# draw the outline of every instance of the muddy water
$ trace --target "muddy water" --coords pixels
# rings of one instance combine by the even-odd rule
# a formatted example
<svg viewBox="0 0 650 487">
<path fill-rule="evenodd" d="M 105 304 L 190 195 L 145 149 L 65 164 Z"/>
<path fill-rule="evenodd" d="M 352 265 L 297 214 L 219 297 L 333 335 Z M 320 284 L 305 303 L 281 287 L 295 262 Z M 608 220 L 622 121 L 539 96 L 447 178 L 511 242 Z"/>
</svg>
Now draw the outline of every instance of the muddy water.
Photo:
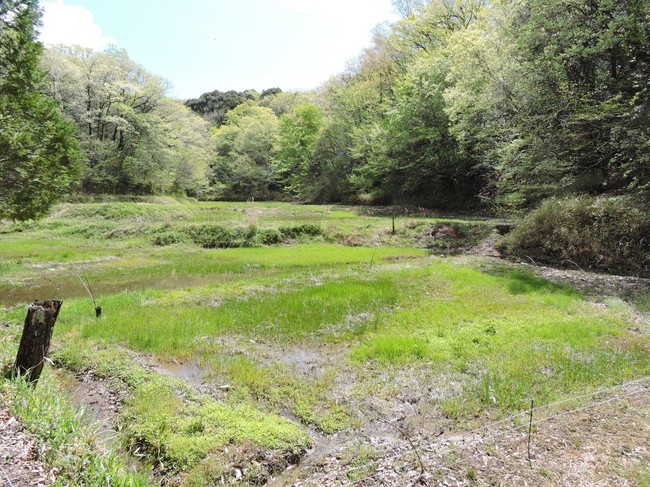
<svg viewBox="0 0 650 487">
<path fill-rule="evenodd" d="M 325 369 L 321 353 L 296 346 L 293 348 L 283 348 L 281 353 L 278 357 L 281 363 L 297 368 L 299 371 L 316 376 L 321 376 Z"/>
<path fill-rule="evenodd" d="M 154 368 L 160 374 L 184 381 L 198 389 L 205 383 L 204 378 L 207 374 L 207 370 L 195 363 L 189 362 L 157 362 Z"/>
<path fill-rule="evenodd" d="M 55 374 L 62 388 L 69 394 L 74 405 L 83 407 L 87 416 L 93 423 L 97 437 L 106 445 L 112 445 L 116 442 L 117 434 L 114 426 L 119 414 L 121 399 L 111 390 L 107 381 L 89 375 L 81 376 L 74 375 L 66 370 L 58 369 Z"/>
<path fill-rule="evenodd" d="M 130 279 L 127 277 L 119 281 L 91 281 L 91 289 L 96 298 L 123 292 L 151 289 L 173 289 L 185 287 L 208 285 L 217 282 L 227 282 L 236 280 L 246 276 L 257 276 L 270 275 L 277 271 L 270 269 L 266 270 L 242 273 L 229 273 L 205 275 L 171 275 Z M 33 302 L 35 300 L 61 300 L 84 297 L 89 297 L 87 292 L 78 278 L 61 280 L 55 276 L 42 278 L 38 283 L 28 287 L 8 287 L 0 288 L 0 305 L 7 307 Z M 98 300 L 98 305 L 102 304 Z"/>
</svg>

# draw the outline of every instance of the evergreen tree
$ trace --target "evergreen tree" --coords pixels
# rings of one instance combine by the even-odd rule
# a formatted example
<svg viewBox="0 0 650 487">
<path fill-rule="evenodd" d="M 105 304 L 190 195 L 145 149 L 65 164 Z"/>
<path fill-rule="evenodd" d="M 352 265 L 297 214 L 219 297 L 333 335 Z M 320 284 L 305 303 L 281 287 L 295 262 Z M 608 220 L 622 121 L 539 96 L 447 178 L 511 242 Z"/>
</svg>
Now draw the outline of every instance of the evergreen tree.
<svg viewBox="0 0 650 487">
<path fill-rule="evenodd" d="M 77 178 L 79 153 L 73 126 L 64 119 L 56 102 L 40 92 L 44 74 L 39 67 L 39 60 L 42 50 L 41 44 L 36 41 L 36 29 L 40 16 L 36 0 L 1 0 L 0 6 L 0 217 L 21 220 L 36 218 L 44 215 Z"/>
</svg>

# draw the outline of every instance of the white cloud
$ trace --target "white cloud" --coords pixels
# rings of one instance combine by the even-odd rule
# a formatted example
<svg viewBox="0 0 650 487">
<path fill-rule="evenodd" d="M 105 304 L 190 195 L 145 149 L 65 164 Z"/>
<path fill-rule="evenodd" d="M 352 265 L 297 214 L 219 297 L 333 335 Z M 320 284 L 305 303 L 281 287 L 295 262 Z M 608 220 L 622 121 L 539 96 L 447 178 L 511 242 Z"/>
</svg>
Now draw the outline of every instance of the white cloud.
<svg viewBox="0 0 650 487">
<path fill-rule="evenodd" d="M 43 15 L 42 20 L 43 24 L 39 38 L 44 44 L 53 45 L 57 44 L 72 45 L 78 45 L 98 50 L 115 43 L 115 39 L 103 35 L 101 27 L 95 23 L 92 13 L 84 7 L 68 5 L 62 0 L 58 0 L 54 2 L 43 2 Z"/>
</svg>

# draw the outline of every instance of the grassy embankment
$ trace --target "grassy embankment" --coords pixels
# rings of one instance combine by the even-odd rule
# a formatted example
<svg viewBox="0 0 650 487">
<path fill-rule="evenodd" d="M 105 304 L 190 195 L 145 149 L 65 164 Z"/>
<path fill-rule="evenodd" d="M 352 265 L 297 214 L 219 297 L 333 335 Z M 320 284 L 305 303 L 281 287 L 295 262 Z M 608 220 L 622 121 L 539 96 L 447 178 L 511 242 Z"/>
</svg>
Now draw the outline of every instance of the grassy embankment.
<svg viewBox="0 0 650 487">
<path fill-rule="evenodd" d="M 158 474 L 192 485 L 234 475 L 232 465 L 246 463 L 248 480 L 256 482 L 302 455 L 317 431 L 328 434 L 363 424 L 363 408 L 368 398 L 390 404 L 416 394 L 422 411 L 461 430 L 487 413 L 492 417 L 524 409 L 532 397 L 539 404 L 650 374 L 650 339 L 628 331 L 628 304 L 616 303 L 617 312 L 593 307 L 575 291 L 509 268 L 465 263 L 461 259 L 433 257 L 418 244 L 438 251 L 472 244 L 490 231 L 494 222 L 443 220 L 417 215 L 398 217 L 394 234 L 390 217 L 363 216 L 351 209 L 273 204 L 188 203 L 170 204 L 110 203 L 60 206 L 47 221 L 21 227 L 6 226 L 0 245 L 0 295 L 9 303 L 61 296 L 66 299 L 54 336 L 56 362 L 73 370 L 89 370 L 125 385 L 129 392 L 120 420 L 125 446 L 145 453 Z M 200 367 L 213 391 L 203 393 L 139 365 L 143 361 L 180 361 Z M 25 308 L 18 306 L 0 314 L 0 320 L 11 324 L 3 339 L 5 362 L 12 351 Z M 76 273 L 83 273 L 97 293 L 105 315 L 98 321 Z M 406 374 L 423 387 L 413 392 L 413 381 L 399 381 Z M 433 383 L 435 394 L 426 391 Z"/>
</svg>

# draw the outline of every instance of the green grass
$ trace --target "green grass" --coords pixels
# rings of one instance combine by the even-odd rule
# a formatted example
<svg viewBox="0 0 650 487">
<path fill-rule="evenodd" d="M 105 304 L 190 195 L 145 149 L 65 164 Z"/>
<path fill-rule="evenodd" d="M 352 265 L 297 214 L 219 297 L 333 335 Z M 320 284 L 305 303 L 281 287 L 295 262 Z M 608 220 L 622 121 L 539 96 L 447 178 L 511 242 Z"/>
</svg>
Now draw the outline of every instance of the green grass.
<svg viewBox="0 0 650 487">
<path fill-rule="evenodd" d="M 467 380 L 462 399 L 471 412 L 495 405 L 505 411 L 523 409 L 532 396 L 540 403 L 548 402 L 585 388 L 614 383 L 650 374 L 649 340 L 627 333 L 627 322 L 613 313 L 597 312 L 585 303 L 575 291 L 518 272 L 496 275 L 483 273 L 470 267 L 454 267 L 441 264 L 431 268 L 404 273 L 417 278 L 418 286 L 426 286 L 426 280 L 433 278 L 431 289 L 440 288 L 434 283 L 444 275 L 447 284 L 439 293 L 415 300 L 417 304 L 390 314 L 381 329 L 354 349 L 351 356 L 356 361 L 372 361 L 393 365 L 425 361 L 443 371 L 451 367 L 452 371 L 467 375 Z"/>
<path fill-rule="evenodd" d="M 646 312 L 650 311 L 650 292 L 639 296 L 635 299 L 633 301 L 636 307 L 640 310 Z"/>
<path fill-rule="evenodd" d="M 321 378 L 295 377 L 286 365 L 265 366 L 255 360 L 244 355 L 234 355 L 223 353 L 215 356 L 203 358 L 205 365 L 209 365 L 215 375 L 228 379 L 229 383 L 239 385 L 235 393 L 245 399 L 251 399 L 271 405 L 275 410 L 287 410 L 302 423 L 313 426 L 325 433 L 332 433 L 350 428 L 355 422 L 352 412 L 348 408 L 329 396 L 332 392 L 332 385 L 337 373 L 332 367 Z"/>
<path fill-rule="evenodd" d="M 363 281 L 346 279 L 341 282 L 333 282 L 289 292 L 266 293 L 261 296 L 243 300 L 230 300 L 217 307 L 206 307 L 146 306 L 147 293 L 130 293 L 115 295 L 102 300 L 106 313 L 100 324 L 89 315 L 87 303 L 72 302 L 61 315 L 61 327 L 65 330 L 72 326 L 82 325 L 81 333 L 84 338 L 99 338 L 109 341 L 118 341 L 135 349 L 167 354 L 182 353 L 197 347 L 201 338 L 231 333 L 292 339 L 330 330 L 344 329 L 347 317 L 374 311 L 394 303 L 396 295 L 395 283 L 379 280 Z"/>
<path fill-rule="evenodd" d="M 262 448 L 279 451 L 284 455 L 298 455 L 310 445 L 311 441 L 308 435 L 289 420 L 262 412 L 248 404 L 233 406 L 208 400 L 181 400 L 167 384 L 158 379 L 146 383 L 137 388 L 133 398 L 128 401 L 121 420 L 132 449 L 143 447 L 155 460 L 166 463 L 166 468 L 178 471 L 191 469 L 212 454 L 216 454 L 231 444 L 254 443 Z"/>
<path fill-rule="evenodd" d="M 506 265 L 496 266 L 465 258 L 433 258 L 422 246 L 438 251 L 468 246 L 491 230 L 492 221 L 434 218 L 418 215 L 397 218 L 394 236 L 389 217 L 364 215 L 365 209 L 268 203 L 253 204 L 180 202 L 169 199 L 146 203 L 120 202 L 61 206 L 45 221 L 14 227 L 3 225 L 0 241 L 0 303 L 15 305 L 39 297 L 61 297 L 65 300 L 53 337 L 57 364 L 121 381 L 132 395 L 122 414 L 123 436 L 130 451 L 139 448 L 156 471 L 187 485 L 204 485 L 232 478 L 232 466 L 245 459 L 249 468 L 245 482 L 260 484 L 298 458 L 311 442 L 306 426 L 326 435 L 367 423 L 364 406 L 369 399 L 391 407 L 413 394 L 410 385 L 441 387 L 443 394 L 421 399 L 429 410 L 445 415 L 457 430 L 482 417 L 494 418 L 527 408 L 532 397 L 540 405 L 650 374 L 650 339 L 630 330 L 632 313 L 648 311 L 647 296 L 604 300 L 608 307 L 595 307 L 569 286 L 555 284 Z M 188 362 L 202 368 L 209 386 L 221 391 L 221 401 L 199 394 L 188 385 L 144 368 L 140 360 Z M 15 347 L 25 308 L 0 309 L 0 322 L 11 323 L 10 332 L 0 327 L 1 342 Z M 205 249 L 201 238 L 215 242 L 267 235 L 267 244 L 251 241 L 256 247 Z M 81 272 L 89 281 L 105 314 L 98 320 L 76 273 Z M 460 238 L 434 237 L 447 224 Z M 361 452 L 353 464 L 363 465 L 375 452 Z M 253 458 L 275 458 L 268 466 L 256 468 Z M 156 234 L 169 238 L 164 245 L 153 245 Z M 293 357 L 291 351 L 305 349 L 305 357 Z"/>
<path fill-rule="evenodd" d="M 84 417 L 83 412 L 75 408 L 52 376 L 46 373 L 40 380 L 37 389 L 19 379 L 8 381 L 0 381 L 0 398 L 13 414 L 21 418 L 26 427 L 43 445 L 44 459 L 48 464 L 57 468 L 57 478 L 54 486 L 66 486 L 104 485 L 134 487 L 156 485 L 156 481 L 148 473 L 135 471 L 124 457 L 111 450 L 106 450 L 104 446 L 97 443 L 94 426 Z"/>
<path fill-rule="evenodd" d="M 149 371 L 137 362 L 131 353 L 126 350 L 78 339 L 71 339 L 66 345 L 58 348 L 54 355 L 56 361 L 76 371 L 92 371 L 96 376 L 116 379 L 124 383 L 132 392 L 121 413 L 119 421 L 121 432 L 129 450 L 145 453 L 152 467 L 173 475 L 184 472 L 202 485 L 209 483 L 203 466 L 222 456 L 229 447 L 243 445 L 252 450 L 267 450 L 282 460 L 277 466 L 286 466 L 286 460 L 300 456 L 311 443 L 310 436 L 292 421 L 262 410 L 250 401 L 215 402 L 210 396 L 199 394 L 185 383 Z M 249 458 L 243 453 L 239 463 L 254 462 L 254 454 Z M 267 475 L 270 471 L 264 470 L 258 475 Z M 224 464 L 226 470 L 232 469 L 232 465 Z"/>
<path fill-rule="evenodd" d="M 376 360 L 382 363 L 397 365 L 424 359 L 432 355 L 428 342 L 419 338 L 410 336 L 380 335 L 376 335 L 371 338 L 355 349 L 351 356 L 353 360 L 360 362 L 364 362 L 372 360 Z"/>
</svg>

